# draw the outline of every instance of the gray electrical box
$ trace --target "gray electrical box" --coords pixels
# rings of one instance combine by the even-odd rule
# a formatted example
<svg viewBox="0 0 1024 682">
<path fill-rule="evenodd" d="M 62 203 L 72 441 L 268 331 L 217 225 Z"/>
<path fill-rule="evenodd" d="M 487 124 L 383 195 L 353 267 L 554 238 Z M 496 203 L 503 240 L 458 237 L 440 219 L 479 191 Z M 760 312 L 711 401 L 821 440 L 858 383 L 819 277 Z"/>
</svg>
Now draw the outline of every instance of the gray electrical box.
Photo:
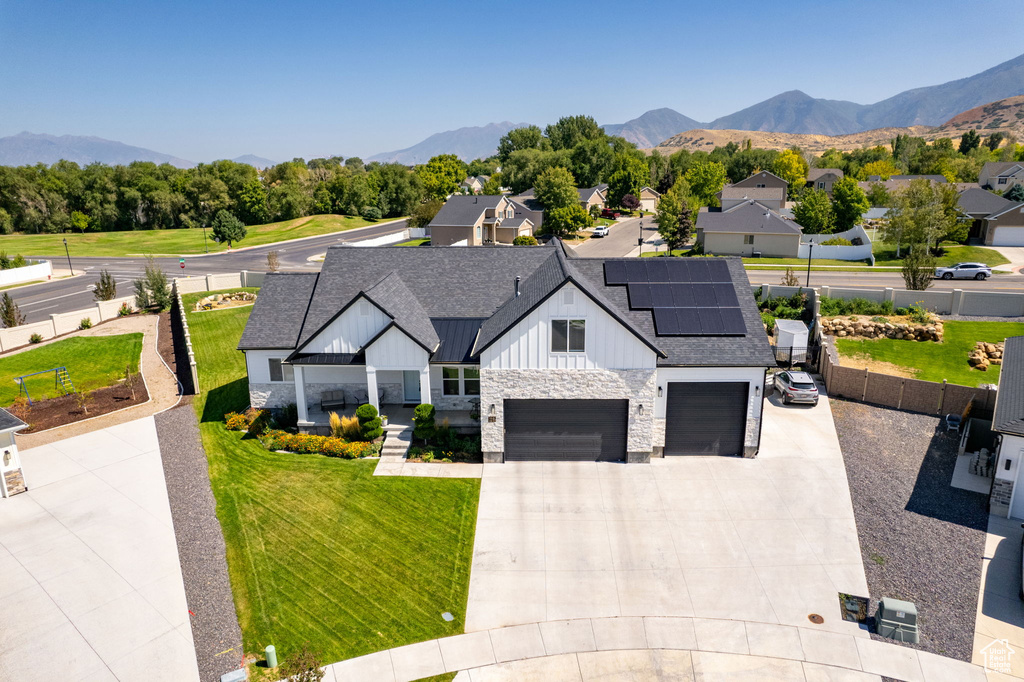
<svg viewBox="0 0 1024 682">
<path fill-rule="evenodd" d="M 919 634 L 917 622 L 917 610 L 914 603 L 887 597 L 880 600 L 877 615 L 877 635 L 908 643 L 919 643 Z"/>
</svg>

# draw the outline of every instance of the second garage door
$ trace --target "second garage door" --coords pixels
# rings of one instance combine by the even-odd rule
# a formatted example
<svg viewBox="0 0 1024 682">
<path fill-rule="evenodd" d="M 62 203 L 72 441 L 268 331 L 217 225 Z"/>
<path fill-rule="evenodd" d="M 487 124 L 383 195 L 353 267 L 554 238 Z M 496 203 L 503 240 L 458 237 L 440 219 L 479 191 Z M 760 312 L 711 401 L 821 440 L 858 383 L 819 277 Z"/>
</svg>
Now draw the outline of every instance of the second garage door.
<svg viewBox="0 0 1024 682">
<path fill-rule="evenodd" d="M 746 418 L 746 408 L 749 386 L 746 382 L 669 382 L 666 410 L 666 426 L 665 455 L 742 455 Z"/>
<path fill-rule="evenodd" d="M 573 461 L 613 461 L 625 459 L 628 423 L 628 400 L 504 400 L 505 437 L 505 461 L 550 460 Z"/>
</svg>

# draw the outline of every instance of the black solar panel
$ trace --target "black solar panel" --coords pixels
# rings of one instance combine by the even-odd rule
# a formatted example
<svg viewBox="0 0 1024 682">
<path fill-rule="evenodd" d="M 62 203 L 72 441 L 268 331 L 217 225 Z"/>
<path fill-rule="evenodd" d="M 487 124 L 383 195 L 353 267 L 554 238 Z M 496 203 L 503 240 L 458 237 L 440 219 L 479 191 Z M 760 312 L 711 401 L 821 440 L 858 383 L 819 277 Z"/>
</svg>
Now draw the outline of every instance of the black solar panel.
<svg viewBox="0 0 1024 682">
<path fill-rule="evenodd" d="M 651 285 L 640 283 L 630 283 L 628 286 L 629 304 L 631 309 L 650 309 L 654 307 L 652 300 Z"/>
<path fill-rule="evenodd" d="M 653 283 L 658 282 L 672 282 L 669 276 L 668 266 L 666 260 L 668 259 L 660 258 L 653 258 L 646 262 L 647 270 L 649 281 Z"/>
<path fill-rule="evenodd" d="M 688 262 L 690 274 L 690 281 L 695 283 L 702 282 L 711 282 L 710 273 L 708 268 L 707 259 L 703 258 L 695 258 Z"/>
<path fill-rule="evenodd" d="M 676 315 L 677 310 L 670 308 L 654 308 L 654 316 L 656 333 L 660 335 L 677 335 L 680 333 Z"/>
<path fill-rule="evenodd" d="M 677 283 L 683 283 L 690 282 L 690 276 L 689 261 L 682 258 L 669 258 L 663 261 L 666 266 L 669 281 Z"/>
<path fill-rule="evenodd" d="M 709 283 L 705 284 L 692 284 L 691 287 L 694 299 L 694 305 L 697 307 L 715 307 L 718 305 L 714 290 L 714 285 Z"/>
<path fill-rule="evenodd" d="M 627 281 L 631 283 L 636 282 L 641 282 L 645 283 L 649 281 L 647 273 L 646 262 L 642 261 L 625 261 L 626 273 Z"/>
<path fill-rule="evenodd" d="M 695 306 L 694 298 L 691 285 L 687 284 L 672 284 L 671 287 L 673 302 L 673 307 L 680 308 L 691 307 Z"/>
<path fill-rule="evenodd" d="M 724 328 L 719 310 L 716 308 L 697 308 L 700 320 L 702 335 L 720 335 L 724 333 Z"/>
<path fill-rule="evenodd" d="M 722 308 L 719 310 L 723 325 L 723 333 L 729 335 L 746 335 L 746 327 L 740 310 L 737 306 L 736 308 Z"/>
<path fill-rule="evenodd" d="M 739 305 L 737 296 L 734 288 L 732 284 L 717 283 L 713 285 L 718 307 L 735 307 Z"/>
<path fill-rule="evenodd" d="M 652 300 L 654 308 L 670 308 L 674 307 L 672 288 L 674 285 L 662 283 L 656 284 L 650 284 L 652 295 Z"/>
<path fill-rule="evenodd" d="M 680 308 L 676 310 L 679 330 L 679 334 L 688 335 L 702 335 L 702 330 L 700 320 L 697 308 Z"/>
<path fill-rule="evenodd" d="M 625 263 L 622 261 L 606 261 L 604 265 L 605 281 L 606 285 L 619 285 L 627 283 Z"/>
<path fill-rule="evenodd" d="M 715 282 L 731 282 L 731 278 L 728 271 L 728 267 L 726 262 L 722 260 L 712 258 L 704 260 L 709 270 L 709 280 Z"/>
</svg>

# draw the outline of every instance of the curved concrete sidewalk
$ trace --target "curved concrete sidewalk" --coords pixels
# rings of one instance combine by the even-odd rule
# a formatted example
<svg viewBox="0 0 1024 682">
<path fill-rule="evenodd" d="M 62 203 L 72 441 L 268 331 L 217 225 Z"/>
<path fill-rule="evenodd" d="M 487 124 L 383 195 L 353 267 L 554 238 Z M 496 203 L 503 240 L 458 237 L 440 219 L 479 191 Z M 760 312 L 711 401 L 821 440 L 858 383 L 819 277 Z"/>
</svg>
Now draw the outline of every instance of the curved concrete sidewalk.
<svg viewBox="0 0 1024 682">
<path fill-rule="evenodd" d="M 819 629 L 746 621 L 673 617 L 616 617 L 551 621 L 492 629 L 418 643 L 336 663 L 327 667 L 326 682 L 409 682 L 430 676 L 459 671 L 460 682 L 576 680 L 582 682 L 611 679 L 678 680 L 878 680 L 880 675 L 908 682 L 983 682 L 987 675 L 979 666 L 884 642 Z"/>
</svg>

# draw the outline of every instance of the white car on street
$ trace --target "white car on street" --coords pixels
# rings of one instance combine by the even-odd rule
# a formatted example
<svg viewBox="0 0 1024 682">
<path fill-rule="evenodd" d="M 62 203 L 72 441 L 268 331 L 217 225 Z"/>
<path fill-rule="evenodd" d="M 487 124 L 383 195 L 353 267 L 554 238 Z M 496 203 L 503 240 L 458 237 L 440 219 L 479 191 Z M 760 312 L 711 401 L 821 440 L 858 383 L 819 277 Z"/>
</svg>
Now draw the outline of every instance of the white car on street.
<svg viewBox="0 0 1024 682">
<path fill-rule="evenodd" d="M 610 235 L 610 230 L 609 226 L 605 225 L 599 225 L 593 229 L 591 236 L 594 237 L 604 237 Z"/>
<path fill-rule="evenodd" d="M 947 267 L 942 267 L 936 268 L 935 277 L 946 280 L 955 279 L 970 279 L 983 280 L 992 276 L 992 271 L 990 267 L 982 263 L 960 263 Z"/>
</svg>

